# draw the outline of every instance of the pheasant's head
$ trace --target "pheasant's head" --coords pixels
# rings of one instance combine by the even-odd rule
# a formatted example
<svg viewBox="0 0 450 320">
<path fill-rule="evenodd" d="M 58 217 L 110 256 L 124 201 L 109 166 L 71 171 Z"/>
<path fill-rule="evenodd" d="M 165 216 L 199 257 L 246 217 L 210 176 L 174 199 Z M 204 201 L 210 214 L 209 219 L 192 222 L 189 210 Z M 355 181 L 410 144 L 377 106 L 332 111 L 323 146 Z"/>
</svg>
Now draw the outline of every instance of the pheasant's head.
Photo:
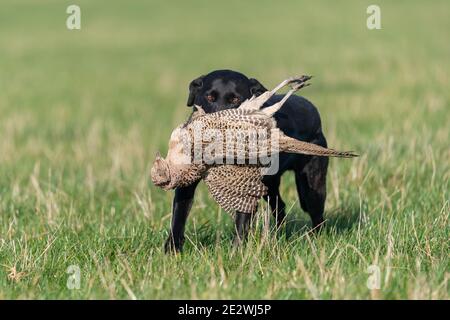
<svg viewBox="0 0 450 320">
<path fill-rule="evenodd" d="M 166 160 L 160 156 L 159 151 L 156 156 L 156 158 L 151 169 L 151 179 L 153 183 L 157 186 L 167 190 L 172 188 L 171 183 L 170 167 Z"/>
</svg>

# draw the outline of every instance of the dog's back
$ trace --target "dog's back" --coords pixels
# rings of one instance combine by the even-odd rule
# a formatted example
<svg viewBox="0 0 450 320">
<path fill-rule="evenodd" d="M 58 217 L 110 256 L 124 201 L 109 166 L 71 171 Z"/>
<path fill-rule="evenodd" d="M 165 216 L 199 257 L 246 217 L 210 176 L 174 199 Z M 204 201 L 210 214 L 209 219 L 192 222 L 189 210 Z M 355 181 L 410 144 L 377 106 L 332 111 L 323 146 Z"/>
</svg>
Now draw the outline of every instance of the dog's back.
<svg viewBox="0 0 450 320">
<path fill-rule="evenodd" d="M 287 135 L 300 140 L 310 142 L 318 139 L 322 134 L 321 122 L 320 115 L 316 107 L 308 100 L 300 96 L 292 95 L 286 102 L 278 112 L 274 116 L 277 122 L 278 127 Z M 270 99 L 266 105 L 271 105 L 281 100 L 284 95 L 276 95 Z"/>
</svg>

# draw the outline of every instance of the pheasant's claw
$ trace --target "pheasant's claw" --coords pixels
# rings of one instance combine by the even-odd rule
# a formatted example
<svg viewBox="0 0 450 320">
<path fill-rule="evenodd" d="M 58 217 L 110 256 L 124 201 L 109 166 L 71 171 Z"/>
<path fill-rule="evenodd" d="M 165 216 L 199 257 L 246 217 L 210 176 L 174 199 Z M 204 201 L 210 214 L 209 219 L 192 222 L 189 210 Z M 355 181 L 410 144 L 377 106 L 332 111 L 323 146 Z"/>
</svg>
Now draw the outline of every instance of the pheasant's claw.
<svg viewBox="0 0 450 320">
<path fill-rule="evenodd" d="M 302 84 L 305 86 L 304 84 L 312 78 L 312 76 L 304 75 L 301 76 L 297 77 L 293 77 L 288 80 L 288 84 L 292 87 L 290 88 L 300 88 L 303 86 L 298 86 Z"/>
<path fill-rule="evenodd" d="M 296 91 L 304 87 L 312 85 L 310 84 L 312 83 L 307 83 L 303 82 L 301 83 L 296 83 L 291 85 L 292 90 L 295 90 Z"/>
</svg>

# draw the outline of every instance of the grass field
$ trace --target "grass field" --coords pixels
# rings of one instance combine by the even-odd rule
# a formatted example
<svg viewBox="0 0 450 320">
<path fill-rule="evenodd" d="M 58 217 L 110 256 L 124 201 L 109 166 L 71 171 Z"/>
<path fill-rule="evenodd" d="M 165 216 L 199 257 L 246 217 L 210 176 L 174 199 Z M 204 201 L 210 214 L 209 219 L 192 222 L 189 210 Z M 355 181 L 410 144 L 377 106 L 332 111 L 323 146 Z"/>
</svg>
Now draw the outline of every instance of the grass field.
<svg viewBox="0 0 450 320">
<path fill-rule="evenodd" d="M 0 6 L 0 299 L 97 298 L 142 299 L 202 298 L 309 299 L 449 299 L 450 75 L 450 3 L 446 1 L 376 1 L 381 8 L 382 30 L 367 30 L 366 25 L 368 1 L 329 2 L 273 1 L 128 1 L 76 1 L 82 11 L 82 30 L 66 30 L 66 8 L 72 1 L 5 0 Z M 289 211 L 287 228 L 276 234 L 267 223 L 265 205 L 261 205 L 258 226 L 246 245 L 236 250 L 231 245 L 234 230 L 232 219 L 211 200 L 204 185 L 199 188 L 186 230 L 187 241 L 182 255 L 166 256 L 162 251 L 170 223 L 172 194 L 153 187 L 149 181 L 149 169 L 157 150 L 166 151 L 170 131 L 190 114 L 186 105 L 188 82 L 199 75 L 220 68 L 234 69 L 256 78 L 270 88 L 289 75 L 307 73 L 315 75 L 313 85 L 301 93 L 318 106 L 330 147 L 357 150 L 362 156 L 354 160 L 331 159 L 328 177 L 327 226 L 320 237 L 311 237 L 309 217 L 300 209 L 292 176 L 286 173 L 281 189 Z M 380 267 L 381 290 L 367 288 L 369 265 Z M 71 290 L 66 287 L 71 264 L 80 268 L 80 288 Z"/>
</svg>

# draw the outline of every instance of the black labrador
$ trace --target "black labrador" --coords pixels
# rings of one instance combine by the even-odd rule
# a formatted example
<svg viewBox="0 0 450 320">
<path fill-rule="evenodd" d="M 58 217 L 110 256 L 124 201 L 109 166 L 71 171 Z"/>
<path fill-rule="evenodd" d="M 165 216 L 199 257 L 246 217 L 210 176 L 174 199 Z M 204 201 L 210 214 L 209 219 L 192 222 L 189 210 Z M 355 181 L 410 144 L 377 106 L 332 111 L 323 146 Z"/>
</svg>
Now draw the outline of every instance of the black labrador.
<svg viewBox="0 0 450 320">
<path fill-rule="evenodd" d="M 285 204 L 279 193 L 280 179 L 283 173 L 288 170 L 294 170 L 296 186 L 302 209 L 310 214 L 313 228 L 317 230 L 322 226 L 324 207 L 326 196 L 326 178 L 328 163 L 328 157 L 321 157 L 281 153 L 279 159 L 279 170 L 277 174 L 264 176 L 262 181 L 268 186 L 268 193 L 265 199 L 269 204 L 276 219 L 277 227 L 281 226 L 285 218 Z M 259 95 L 267 90 L 260 82 L 252 78 L 248 78 L 241 73 L 229 70 L 217 70 L 193 80 L 189 86 L 189 94 L 187 105 L 191 107 L 195 105 L 201 106 L 205 112 L 210 113 L 231 108 L 236 108 L 244 101 L 254 95 Z M 278 126 L 286 135 L 308 142 L 327 147 L 327 143 L 322 131 L 320 116 L 314 105 L 303 97 L 293 95 L 275 115 Z M 165 245 L 166 252 L 175 251 L 181 251 L 184 240 L 184 231 L 187 218 L 191 208 L 197 183 L 190 186 L 176 189 L 173 202 L 171 230 Z M 237 212 L 235 216 L 237 243 L 246 238 L 252 215 Z M 281 99 L 283 95 L 277 95 L 269 100 L 267 104 L 271 105 Z"/>
</svg>

